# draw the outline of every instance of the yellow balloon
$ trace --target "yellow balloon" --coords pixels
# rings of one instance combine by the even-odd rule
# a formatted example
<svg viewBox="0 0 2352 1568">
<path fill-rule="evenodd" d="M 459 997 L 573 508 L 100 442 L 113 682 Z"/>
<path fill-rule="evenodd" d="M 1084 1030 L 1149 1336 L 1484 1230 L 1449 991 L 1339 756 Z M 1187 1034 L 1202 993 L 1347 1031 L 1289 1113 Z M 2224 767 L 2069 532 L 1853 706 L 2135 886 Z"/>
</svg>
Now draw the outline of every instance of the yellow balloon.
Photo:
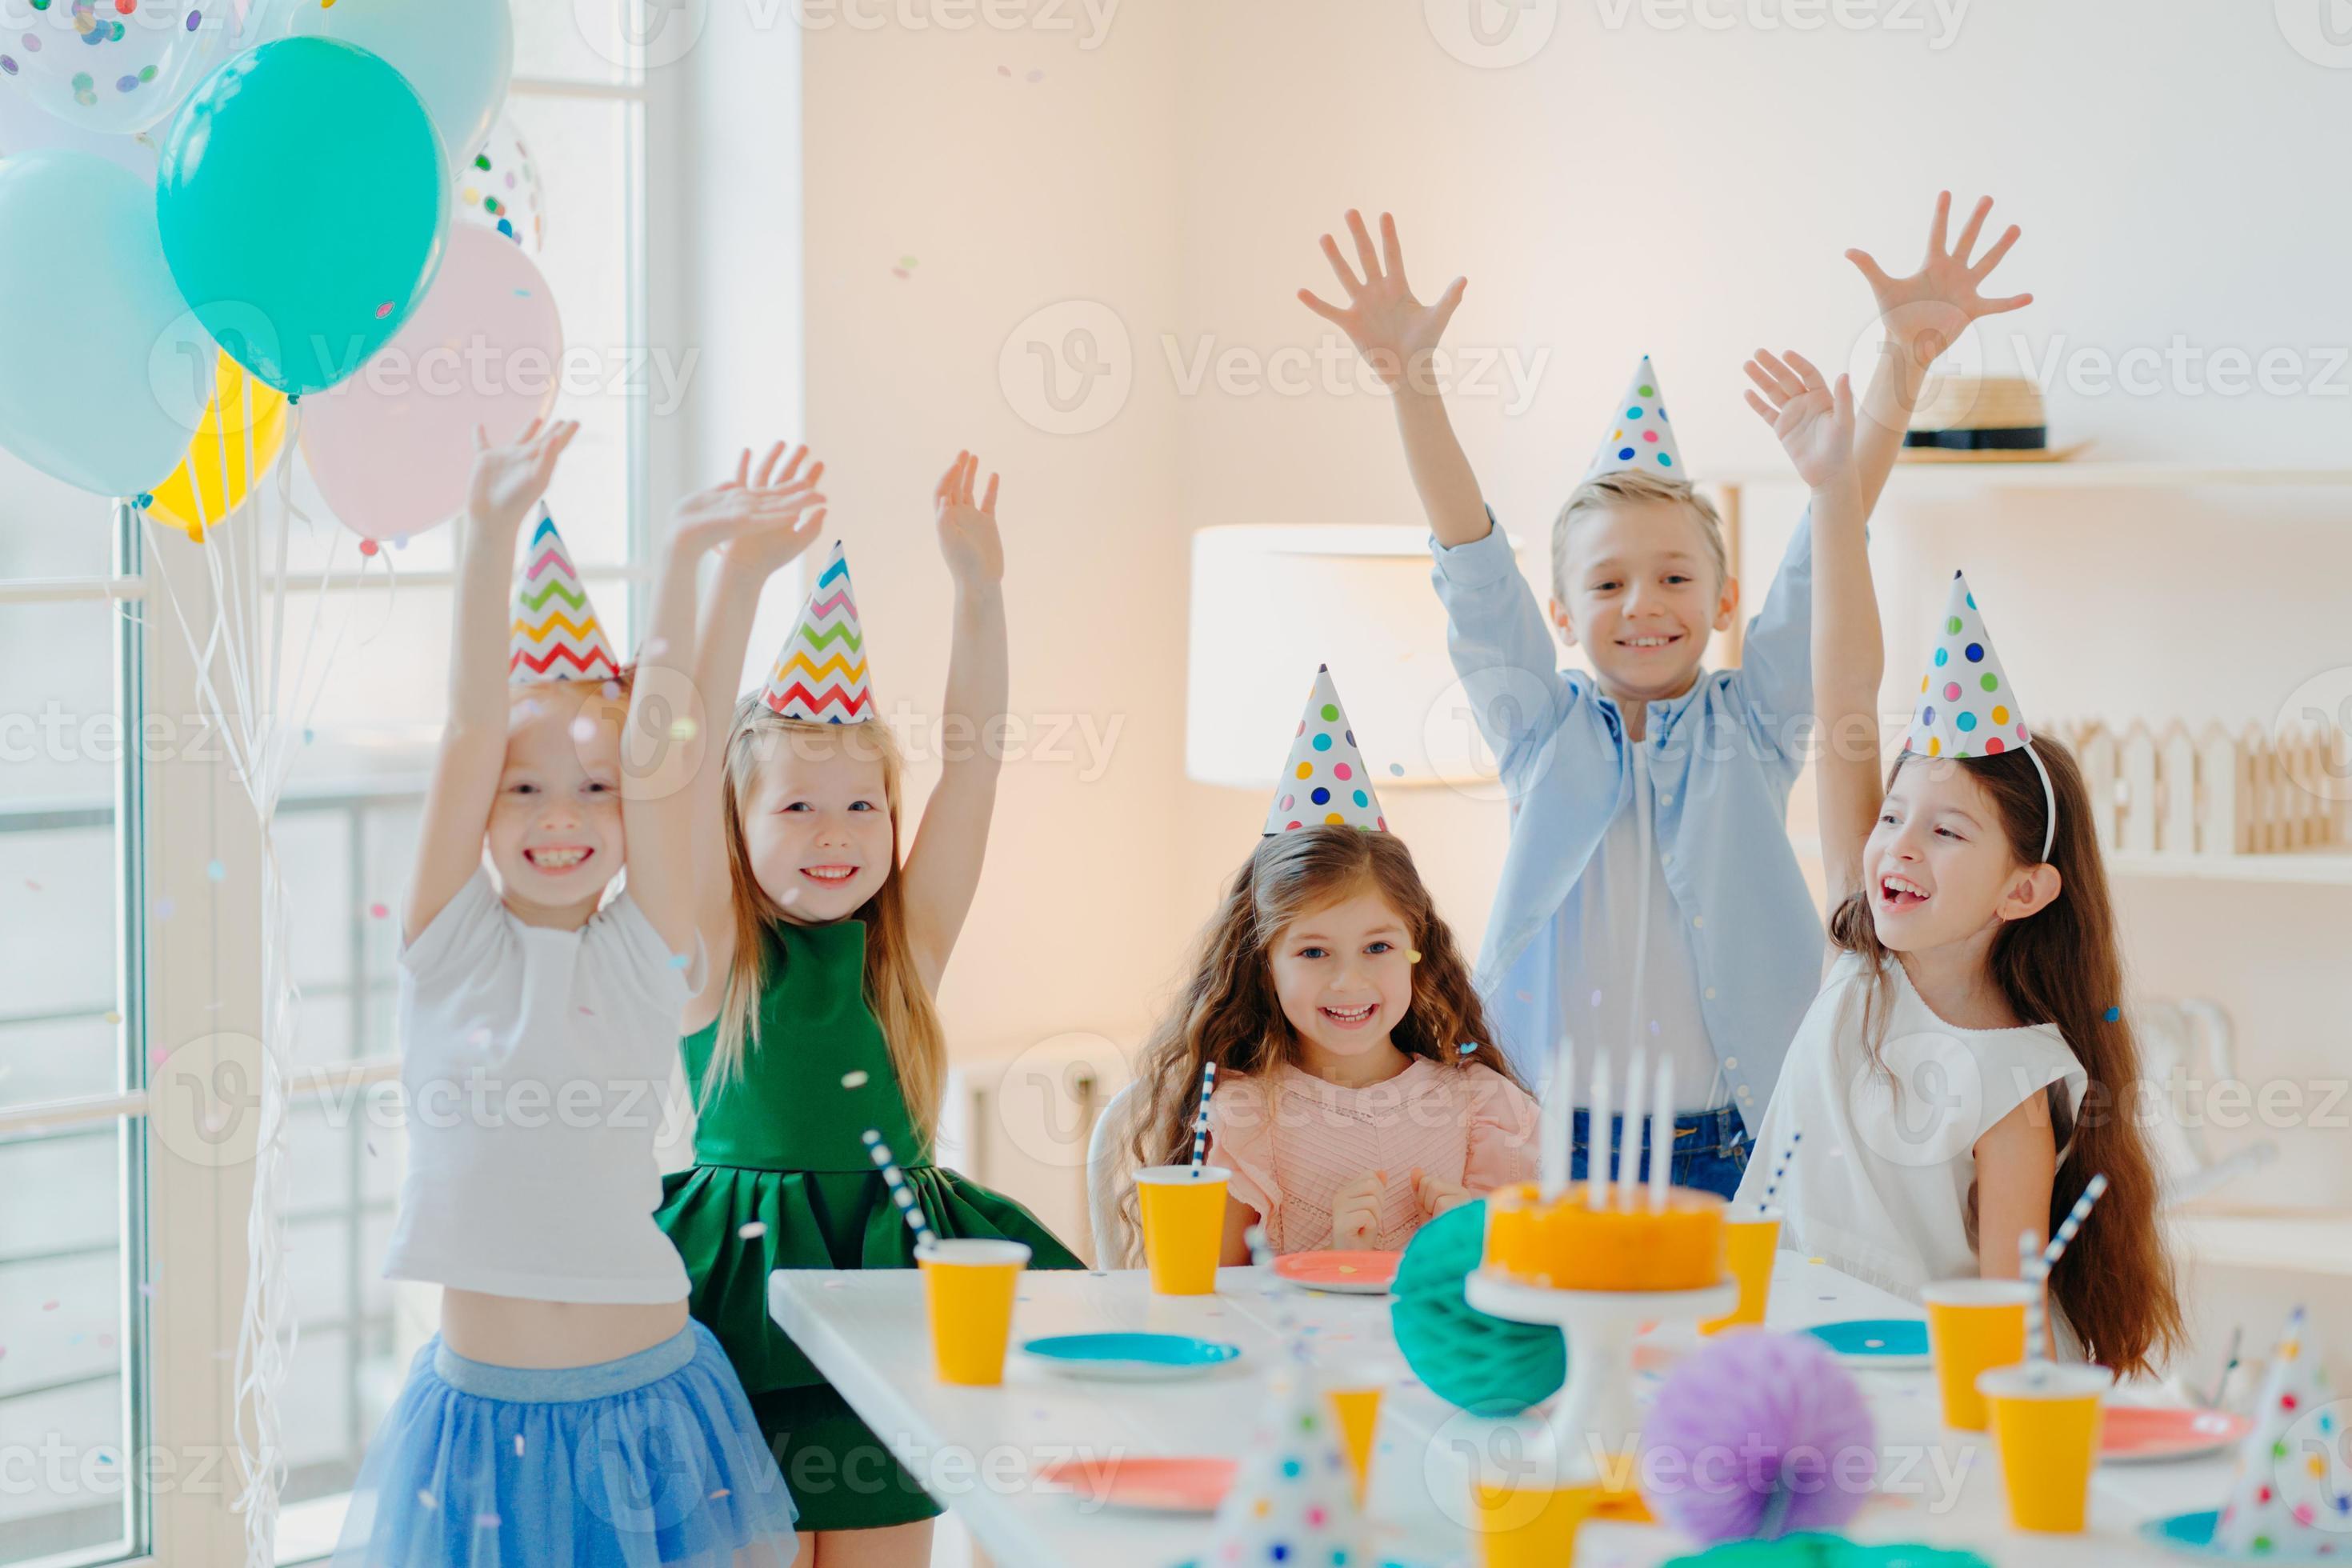
<svg viewBox="0 0 2352 1568">
<path fill-rule="evenodd" d="M 252 462 L 256 473 L 268 471 L 285 443 L 287 405 L 284 395 L 255 379 L 250 384 L 243 367 L 225 352 L 219 355 L 215 392 L 183 462 L 152 493 L 149 514 L 184 531 L 194 542 L 202 543 L 207 525 L 216 525 L 245 500 L 253 475 L 247 472 L 247 397 L 250 395 Z"/>
</svg>

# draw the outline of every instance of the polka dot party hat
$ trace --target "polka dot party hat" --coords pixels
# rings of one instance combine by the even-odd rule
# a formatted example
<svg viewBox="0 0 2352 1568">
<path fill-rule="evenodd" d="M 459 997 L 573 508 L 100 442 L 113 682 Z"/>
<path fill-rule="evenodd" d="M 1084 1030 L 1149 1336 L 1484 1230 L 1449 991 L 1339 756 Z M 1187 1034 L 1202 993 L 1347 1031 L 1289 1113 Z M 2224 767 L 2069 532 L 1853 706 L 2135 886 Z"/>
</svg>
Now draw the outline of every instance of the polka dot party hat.
<svg viewBox="0 0 2352 1568">
<path fill-rule="evenodd" d="M 1587 480 L 1614 471 L 1639 469 L 1672 479 L 1686 479 L 1682 456 L 1661 400 L 1661 389 L 1649 356 L 1642 357 L 1624 394 L 1612 413 L 1609 429 L 1584 477 Z"/>
<path fill-rule="evenodd" d="M 2269 1365 L 2252 1429 L 2242 1446 L 2237 1475 L 2215 1528 L 2212 1545 L 2229 1554 L 2253 1559 L 2305 1560 L 2334 1557 L 2352 1563 L 2352 1435 L 2345 1430 L 2352 1402 L 2330 1399 L 2326 1374 L 2303 1307 L 2290 1315 Z"/>
<path fill-rule="evenodd" d="M 1964 576 L 1956 571 L 1905 745 L 1907 751 L 1921 756 L 1965 758 L 1996 754 L 2027 742 L 2030 737 L 2023 715 Z"/>
<path fill-rule="evenodd" d="M 843 546 L 838 541 L 779 654 L 763 698 L 767 706 L 784 718 L 821 723 L 843 724 L 870 721 L 876 715 L 864 648 L 865 637 L 856 605 Z"/>
<path fill-rule="evenodd" d="M 1321 666 L 1273 798 L 1263 832 L 1269 836 L 1309 826 L 1327 825 L 1351 826 L 1366 831 L 1386 831 L 1385 820 L 1349 720 L 1339 702 L 1327 665 Z"/>
<path fill-rule="evenodd" d="M 1377 1561 L 1367 1550 L 1363 1517 L 1355 1499 L 1353 1475 L 1343 1449 L 1341 1426 L 1311 1368 L 1294 1364 L 1272 1377 L 1267 1401 L 1213 1526 L 1207 1549 L 1196 1560 L 1202 1568 L 1282 1564 L 1291 1568 L 1369 1568 Z"/>
<path fill-rule="evenodd" d="M 532 684 L 575 680 L 606 681 L 619 677 L 620 666 L 550 513 L 542 504 L 541 519 L 524 552 L 522 571 L 513 589 L 509 681 Z"/>
</svg>

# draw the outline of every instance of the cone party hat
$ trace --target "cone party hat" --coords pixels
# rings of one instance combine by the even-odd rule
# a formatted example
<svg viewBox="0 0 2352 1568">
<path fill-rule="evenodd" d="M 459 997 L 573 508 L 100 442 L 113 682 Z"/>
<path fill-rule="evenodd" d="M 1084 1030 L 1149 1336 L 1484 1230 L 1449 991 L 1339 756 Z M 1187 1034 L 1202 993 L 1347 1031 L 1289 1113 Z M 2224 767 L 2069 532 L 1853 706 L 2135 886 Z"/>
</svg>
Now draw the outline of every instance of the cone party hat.
<svg viewBox="0 0 2352 1568">
<path fill-rule="evenodd" d="M 2303 1560 L 2335 1557 L 2352 1563 L 2352 1464 L 2344 1424 L 2352 1408 L 2331 1398 L 2322 1359 L 2305 1310 L 2298 1306 L 2288 1320 L 2266 1373 L 2252 1430 L 2243 1440 L 2236 1478 L 2214 1529 L 2213 1545 L 2230 1555 L 2249 1559 Z"/>
<path fill-rule="evenodd" d="M 1385 820 L 1350 724 L 1337 694 L 1327 665 L 1318 673 L 1268 811 L 1264 831 L 1267 835 L 1322 825 L 1351 826 L 1366 831 L 1385 831 Z"/>
<path fill-rule="evenodd" d="M 875 715 L 863 633 L 843 547 L 837 541 L 777 658 L 764 695 L 765 705 L 785 718 L 812 722 L 843 724 L 869 721 Z"/>
<path fill-rule="evenodd" d="M 1962 758 L 1999 754 L 2031 739 L 2023 714 L 1964 576 L 1956 571 L 1905 745 L 1906 749 L 1920 756 Z"/>
<path fill-rule="evenodd" d="M 1649 356 L 1642 357 L 1622 397 L 1612 411 L 1607 434 L 1601 443 L 1584 477 L 1587 480 L 1607 473 L 1630 469 L 1651 472 L 1668 479 L 1687 479 L 1679 447 L 1661 401 L 1661 389 Z"/>
<path fill-rule="evenodd" d="M 614 679 L 621 668 L 551 515 L 542 505 L 541 517 L 528 543 L 513 595 L 510 634 L 509 681 L 527 683 Z"/>
</svg>

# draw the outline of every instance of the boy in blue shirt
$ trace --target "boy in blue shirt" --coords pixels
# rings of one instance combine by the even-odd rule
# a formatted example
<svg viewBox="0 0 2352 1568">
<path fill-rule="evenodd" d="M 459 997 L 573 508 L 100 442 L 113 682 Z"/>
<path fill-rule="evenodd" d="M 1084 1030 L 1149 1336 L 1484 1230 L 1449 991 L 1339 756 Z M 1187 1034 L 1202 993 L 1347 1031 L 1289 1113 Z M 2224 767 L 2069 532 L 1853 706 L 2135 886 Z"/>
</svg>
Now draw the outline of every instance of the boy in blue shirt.
<svg viewBox="0 0 2352 1568">
<path fill-rule="evenodd" d="M 1732 670 L 1701 668 L 1709 635 L 1730 628 L 1740 599 L 1714 507 L 1690 488 L 1649 360 L 1643 359 L 1591 468 L 1553 523 L 1550 604 L 1540 607 L 1519 574 L 1452 426 L 1428 365 L 1467 284 L 1458 278 L 1430 305 L 1412 295 L 1392 217 L 1383 214 L 1378 249 L 1359 212 L 1349 212 L 1356 268 L 1328 234 L 1321 245 L 1349 299 L 1339 307 L 1301 289 L 1301 302 L 1341 328 L 1391 391 L 1407 461 L 1433 531 L 1433 581 L 1449 616 L 1449 649 L 1513 805 L 1512 837 L 1479 963 L 1480 983 L 1507 1054 L 1528 1082 L 1547 1085 L 1554 1042 L 1565 1032 L 1595 1049 L 1627 1047 L 1675 1064 L 1674 1181 L 1730 1195 L 1748 1160 L 1748 1128 L 1769 1100 L 1789 1040 L 1818 988 L 1824 937 L 1786 831 L 1786 806 L 1811 733 L 1810 532 L 1801 524 Z M 1949 193 L 1939 195 L 1926 262 L 1912 277 L 1890 278 L 1863 251 L 1846 252 L 1873 287 L 1888 342 L 1864 402 L 1855 452 L 1866 515 L 1889 474 L 1928 365 L 1976 317 L 2021 308 L 2031 295 L 1986 300 L 1977 288 L 2020 236 L 2014 226 L 1971 262 L 1991 200 L 1980 200 L 1954 246 L 1947 247 Z M 1556 668 L 1553 634 L 1586 650 L 1593 673 Z M 1572 1176 L 1582 1179 L 1589 1127 L 1576 1110 Z M 1565 1086 L 1580 1108 L 1589 1086 Z"/>
</svg>

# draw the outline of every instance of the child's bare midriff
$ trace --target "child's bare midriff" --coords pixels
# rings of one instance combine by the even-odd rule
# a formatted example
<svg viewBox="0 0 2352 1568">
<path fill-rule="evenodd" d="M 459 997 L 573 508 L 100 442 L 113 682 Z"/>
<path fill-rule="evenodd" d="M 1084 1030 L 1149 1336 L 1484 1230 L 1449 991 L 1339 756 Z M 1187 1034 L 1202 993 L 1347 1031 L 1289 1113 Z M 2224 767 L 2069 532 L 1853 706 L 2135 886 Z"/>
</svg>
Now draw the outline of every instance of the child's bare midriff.
<svg viewBox="0 0 2352 1568">
<path fill-rule="evenodd" d="M 688 1315 L 685 1300 L 664 1303 L 586 1303 L 536 1300 L 444 1288 L 440 1318 L 441 1340 L 451 1351 L 470 1360 L 505 1367 L 544 1369 L 584 1366 L 621 1359 L 672 1339 L 687 1325 Z"/>
</svg>

